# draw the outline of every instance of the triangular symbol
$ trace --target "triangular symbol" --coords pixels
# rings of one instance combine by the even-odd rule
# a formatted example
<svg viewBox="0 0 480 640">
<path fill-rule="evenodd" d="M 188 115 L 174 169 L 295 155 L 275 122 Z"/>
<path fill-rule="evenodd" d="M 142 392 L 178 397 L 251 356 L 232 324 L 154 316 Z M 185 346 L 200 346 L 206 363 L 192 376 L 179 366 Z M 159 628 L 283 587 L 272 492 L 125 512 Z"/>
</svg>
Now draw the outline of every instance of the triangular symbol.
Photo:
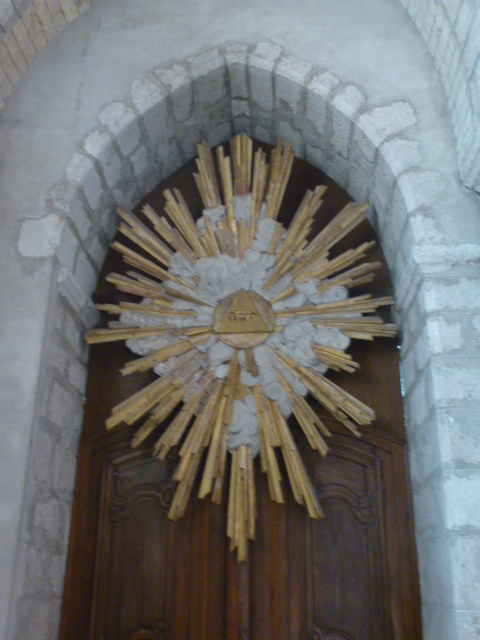
<svg viewBox="0 0 480 640">
<path fill-rule="evenodd" d="M 271 327 L 262 305 L 256 304 L 254 298 L 259 297 L 258 294 L 242 290 L 230 296 L 225 301 L 226 303 L 216 318 L 215 329 L 217 333 L 262 333 L 271 331 Z"/>
</svg>

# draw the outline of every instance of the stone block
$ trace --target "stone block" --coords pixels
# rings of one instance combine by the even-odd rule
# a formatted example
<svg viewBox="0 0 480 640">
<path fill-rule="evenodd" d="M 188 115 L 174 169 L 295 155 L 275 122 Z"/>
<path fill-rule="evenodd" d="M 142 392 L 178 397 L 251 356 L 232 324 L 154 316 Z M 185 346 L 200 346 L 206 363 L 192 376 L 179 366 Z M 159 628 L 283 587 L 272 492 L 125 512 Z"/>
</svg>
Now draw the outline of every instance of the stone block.
<svg viewBox="0 0 480 640">
<path fill-rule="evenodd" d="M 54 442 L 51 435 L 47 430 L 37 427 L 34 431 L 32 446 L 32 450 L 34 454 L 31 459 L 32 469 L 33 475 L 35 482 L 42 486 L 43 490 L 50 490 L 52 485 L 51 469 L 53 460 Z"/>
<path fill-rule="evenodd" d="M 45 501 L 37 501 L 34 507 L 33 516 L 33 527 L 32 536 L 36 543 L 51 546 L 57 548 L 61 548 L 64 540 L 65 518 L 65 510 L 62 504 L 54 498 L 50 498 Z"/>
<path fill-rule="evenodd" d="M 461 469 L 451 470 L 444 472 L 443 487 L 445 498 L 445 523 L 447 528 L 454 530 L 459 530 L 472 527 L 478 530 L 479 540 L 480 538 L 480 509 L 478 509 L 478 497 L 480 494 L 480 467 L 475 469 Z M 478 569 L 480 570 L 480 557 Z"/>
<path fill-rule="evenodd" d="M 466 406 L 437 411 L 438 436 L 441 455 L 443 464 L 451 468 L 460 468 L 470 469 L 480 467 L 480 431 L 478 427 L 480 416 L 479 411 Z"/>
<path fill-rule="evenodd" d="M 259 43 L 250 54 L 248 62 L 249 66 L 250 82 L 250 97 L 253 102 L 266 111 L 272 111 L 274 107 L 273 84 L 273 72 L 277 63 L 281 56 L 281 49 L 274 45 L 267 43 Z"/>
<path fill-rule="evenodd" d="M 217 48 L 214 48 L 188 59 L 188 63 L 194 84 L 197 101 L 197 105 L 201 108 L 208 107 L 227 97 L 226 82 L 226 70 L 223 57 Z"/>
<path fill-rule="evenodd" d="M 478 594 L 480 591 L 480 531 L 471 529 L 469 533 L 466 532 L 462 535 L 452 536 L 450 540 L 450 547 L 449 551 L 452 560 L 452 564 L 455 568 L 453 575 L 453 582 L 454 600 L 456 607 L 462 610 L 474 610 L 478 608 Z"/>
<path fill-rule="evenodd" d="M 411 171 L 402 175 L 398 180 L 398 185 L 403 197 L 408 211 L 413 211 L 420 207 L 427 207 L 435 204 L 441 197 L 445 189 L 445 182 L 441 174 L 435 171 Z"/>
<path fill-rule="evenodd" d="M 333 179 L 339 185 L 343 188 L 346 189 L 348 182 L 350 166 L 348 160 L 347 160 L 336 154 L 332 154 L 328 160 L 325 171 L 329 177 Z"/>
<path fill-rule="evenodd" d="M 168 95 L 169 95 L 181 88 L 191 84 L 191 79 L 185 66 L 185 65 L 178 63 L 174 63 L 166 67 L 161 67 L 154 70 L 153 72 L 165 89 Z"/>
<path fill-rule="evenodd" d="M 108 247 L 101 241 L 97 235 L 94 235 L 92 239 L 88 243 L 86 248 L 89 256 L 97 268 L 98 270 L 102 266 L 104 258 L 106 254 Z"/>
<path fill-rule="evenodd" d="M 137 148 L 141 141 L 141 132 L 135 112 L 123 102 L 112 102 L 104 108 L 98 116 L 98 120 L 113 134 L 122 154 L 126 156 L 130 154 Z"/>
<path fill-rule="evenodd" d="M 435 640 L 451 640 L 455 638 L 459 640 L 471 640 L 469 636 L 462 639 L 462 635 L 458 635 L 455 628 L 456 618 L 456 613 L 452 607 L 448 607 L 443 604 L 436 604 L 425 603 L 422 599 L 422 609 L 423 633 L 425 638 L 431 638 Z"/>
<path fill-rule="evenodd" d="M 97 129 L 93 129 L 85 138 L 82 144 L 85 150 L 99 162 L 100 168 L 106 183 L 112 189 L 123 178 L 123 166 L 121 157 L 118 153 L 110 136 L 107 132 Z"/>
<path fill-rule="evenodd" d="M 425 289 L 425 294 L 426 308 L 428 312 L 445 311 L 458 311 L 462 309 L 471 310 L 480 309 L 480 279 L 473 279 L 463 278 L 453 281 L 446 279 L 435 279 L 431 278 L 426 284 Z"/>
<path fill-rule="evenodd" d="M 475 407 L 480 401 L 480 385 L 477 383 L 480 378 L 480 362 L 477 356 L 460 356 L 434 356 L 432 359 L 432 368 L 433 391 L 436 403 L 438 407 L 451 407 L 466 403 L 474 403 Z"/>
<path fill-rule="evenodd" d="M 305 154 L 304 147 L 304 143 L 301 134 L 292 127 L 289 122 L 284 120 L 280 120 L 277 124 L 277 129 L 279 138 L 281 138 L 285 141 L 289 141 L 292 145 L 292 148 L 296 156 L 300 158 L 303 158 Z"/>
<path fill-rule="evenodd" d="M 67 374 L 69 382 L 81 393 L 84 394 L 87 375 L 87 368 L 84 363 L 78 360 L 74 360 L 69 364 Z"/>
<path fill-rule="evenodd" d="M 428 418 L 434 403 L 434 396 L 432 390 L 432 385 L 429 371 L 425 370 L 417 376 L 416 381 L 405 400 L 406 413 L 410 427 L 413 428 L 424 422 Z"/>
<path fill-rule="evenodd" d="M 467 640 L 480 640 L 480 610 L 477 606 L 474 610 L 462 610 L 462 609 L 452 612 L 454 621 L 455 628 L 452 632 L 450 637 L 455 637 Z"/>
<path fill-rule="evenodd" d="M 451 569 L 451 562 L 449 545 L 446 536 L 424 539 L 417 543 L 419 552 L 419 568 L 422 597 L 422 601 L 440 606 L 447 606 L 452 603 L 452 598 L 450 581 Z"/>
<path fill-rule="evenodd" d="M 62 428 L 67 428 L 72 414 L 73 400 L 73 396 L 71 392 L 56 379 L 53 383 L 51 388 L 47 410 L 47 419 L 54 424 Z"/>
<path fill-rule="evenodd" d="M 75 153 L 66 170 L 66 176 L 68 180 L 75 182 L 83 187 L 83 190 L 88 203 L 92 210 L 96 209 L 100 202 L 103 190 L 102 184 L 94 163 L 90 158 L 83 154 Z"/>
<path fill-rule="evenodd" d="M 283 56 L 280 61 L 275 71 L 275 95 L 277 103 L 277 107 L 284 111 L 286 106 L 292 113 L 296 113 L 301 99 L 305 91 L 305 86 L 309 77 L 314 73 L 314 67 L 309 63 L 290 56 Z"/>
<path fill-rule="evenodd" d="M 141 195 L 133 175 L 126 175 L 123 180 L 119 182 L 117 186 L 114 188 L 112 193 L 113 199 L 116 205 L 131 209 L 135 207 L 141 199 Z"/>
<path fill-rule="evenodd" d="M 20 639 L 35 638 L 35 640 L 49 640 L 49 630 L 50 600 L 43 598 L 26 596 L 18 599 L 15 616 L 16 618 L 15 626 L 16 632 L 16 637 Z M 32 616 L 32 611 L 36 613 Z"/>
<path fill-rule="evenodd" d="M 17 247 L 21 255 L 31 258 L 38 258 L 52 256 L 55 254 L 61 236 L 64 223 L 58 216 L 52 213 L 38 219 L 25 219 L 21 224 L 19 237 Z"/>
<path fill-rule="evenodd" d="M 183 164 L 178 145 L 175 141 L 162 141 L 156 146 L 155 161 L 162 163 L 164 177 L 166 177 L 179 168 Z"/>
<path fill-rule="evenodd" d="M 329 72 L 325 71 L 315 76 L 308 84 L 306 90 L 306 109 L 305 116 L 315 127 L 315 128 L 322 137 L 325 133 L 327 106 L 333 91 L 339 86 L 340 82 L 338 78 Z"/>
<path fill-rule="evenodd" d="M 389 105 L 377 107 L 373 108 L 362 113 L 358 119 L 354 139 L 362 151 L 369 161 L 374 161 L 374 153 L 377 148 L 390 137 L 399 133 L 412 126 L 418 121 L 414 110 L 412 106 L 409 102 L 403 100 L 399 100 Z"/>
<path fill-rule="evenodd" d="M 245 100 L 233 99 L 231 102 L 232 117 L 235 117 L 241 115 L 248 117 L 250 116 L 250 106 L 249 102 Z"/>
<path fill-rule="evenodd" d="M 136 178 L 139 185 L 141 185 L 145 177 L 149 171 L 151 163 L 151 158 L 149 150 L 146 146 L 142 145 L 137 148 L 137 149 L 129 158 L 131 162 L 134 174 Z"/>
<path fill-rule="evenodd" d="M 248 46 L 240 44 L 231 44 L 226 46 L 224 54 L 228 70 L 228 78 L 230 86 L 230 94 L 232 99 L 247 99 L 249 95 L 247 73 Z"/>
<path fill-rule="evenodd" d="M 130 97 L 136 109 L 141 116 L 148 136 L 151 142 L 155 143 L 161 138 L 168 135 L 168 125 L 169 121 L 168 110 L 167 91 L 164 86 L 154 82 L 148 78 L 144 78 L 134 82 L 131 89 Z"/>
<path fill-rule="evenodd" d="M 87 306 L 91 304 L 89 298 L 83 290 L 71 272 L 65 268 L 61 267 L 59 271 L 58 278 L 59 291 L 60 293 L 77 313 L 81 313 Z"/>
<path fill-rule="evenodd" d="M 183 161 L 186 162 L 197 156 L 197 147 L 202 141 L 204 136 L 202 130 L 197 126 L 193 127 L 188 125 L 180 128 L 176 131 L 176 137 Z"/>
<path fill-rule="evenodd" d="M 413 500 L 415 511 L 418 515 L 415 521 L 415 528 L 417 537 L 431 537 L 440 533 L 442 525 L 441 520 L 441 515 L 444 509 L 443 500 L 442 481 L 438 474 L 429 478 L 413 489 Z"/>
<path fill-rule="evenodd" d="M 461 321 L 451 321 L 441 316 L 435 317 L 428 317 L 426 327 L 428 338 L 428 343 L 432 352 L 436 354 L 441 354 L 459 350 L 464 347 L 464 341 Z"/>
<path fill-rule="evenodd" d="M 76 196 L 69 202 L 68 216 L 81 241 L 85 241 L 91 232 L 93 225 L 92 221 L 89 216 L 87 211 L 87 207 L 80 196 Z"/>
<path fill-rule="evenodd" d="M 325 158 L 324 151 L 322 148 L 316 147 L 310 144 L 306 144 L 306 161 L 318 168 L 322 168 L 324 164 Z"/>
<path fill-rule="evenodd" d="M 349 173 L 347 188 L 347 192 L 352 196 L 352 198 L 358 202 L 364 202 L 369 201 L 370 185 L 370 177 L 353 164 L 353 165 Z"/>
<path fill-rule="evenodd" d="M 206 134 L 206 138 L 211 147 L 214 147 L 231 139 L 233 133 L 231 121 L 230 120 L 226 122 L 221 122 L 214 127 L 209 127 Z"/>
</svg>

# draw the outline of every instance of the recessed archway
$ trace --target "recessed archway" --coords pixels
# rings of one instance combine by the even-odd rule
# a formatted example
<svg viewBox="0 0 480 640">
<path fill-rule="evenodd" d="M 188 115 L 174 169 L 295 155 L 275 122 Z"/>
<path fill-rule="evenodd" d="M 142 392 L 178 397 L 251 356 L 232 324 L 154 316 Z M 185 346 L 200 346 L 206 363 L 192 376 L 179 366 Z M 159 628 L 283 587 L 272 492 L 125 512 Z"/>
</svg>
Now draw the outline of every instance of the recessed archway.
<svg viewBox="0 0 480 640">
<path fill-rule="evenodd" d="M 393 100 L 386 104 L 371 106 L 362 91 L 329 72 L 284 54 L 281 49 L 265 42 L 252 47 L 240 44 L 210 49 L 181 63 L 157 69 L 133 84 L 129 97 L 106 106 L 99 116 L 99 126 L 84 138 L 42 219 L 24 222 L 20 234 L 19 249 L 25 257 L 55 255 L 55 274 L 52 283 L 49 316 L 46 322 L 47 341 L 41 366 L 42 389 L 30 457 L 33 462 L 36 447 L 51 445 L 42 439 L 52 438 L 44 423 L 56 429 L 63 452 L 62 465 L 64 499 L 46 491 L 29 512 L 30 497 L 26 500 L 24 518 L 33 518 L 36 535 L 22 540 L 19 550 L 16 597 L 11 614 L 11 630 L 25 623 L 24 597 L 28 589 L 23 568 L 33 550 L 44 554 L 44 562 L 57 562 L 56 578 L 60 585 L 65 551 L 60 544 L 65 534 L 84 381 L 86 355 L 81 339 L 84 328 L 94 321 L 89 299 L 106 247 L 115 230 L 114 205 L 132 206 L 160 180 L 191 158 L 203 136 L 214 146 L 242 130 L 270 143 L 280 135 L 292 141 L 296 153 L 322 169 L 347 190 L 354 199 L 371 201 L 370 218 L 379 235 L 395 285 L 398 317 L 403 333 L 405 397 L 413 460 L 413 477 L 418 486 L 417 535 L 426 619 L 437 606 L 452 606 L 450 595 L 454 562 L 445 560 L 445 522 L 434 525 L 441 536 L 431 540 L 432 525 L 420 503 L 424 492 L 434 490 L 441 506 L 445 503 L 444 486 L 431 486 L 427 467 L 436 469 L 440 463 L 439 432 L 435 407 L 438 400 L 438 365 L 429 362 L 433 347 L 425 328 L 425 306 L 433 301 L 441 311 L 437 284 L 422 266 L 421 246 L 440 184 L 436 173 L 421 170 L 418 144 L 409 135 L 416 122 L 414 110 L 407 100 Z M 59 588 L 56 598 L 45 598 L 45 616 L 57 621 Z M 27 497 L 37 485 L 32 464 L 27 473 Z M 440 579 L 446 590 L 438 597 L 434 589 Z M 64 431 L 63 426 L 71 421 L 76 428 Z M 428 441 L 422 437 L 429 430 Z"/>
</svg>

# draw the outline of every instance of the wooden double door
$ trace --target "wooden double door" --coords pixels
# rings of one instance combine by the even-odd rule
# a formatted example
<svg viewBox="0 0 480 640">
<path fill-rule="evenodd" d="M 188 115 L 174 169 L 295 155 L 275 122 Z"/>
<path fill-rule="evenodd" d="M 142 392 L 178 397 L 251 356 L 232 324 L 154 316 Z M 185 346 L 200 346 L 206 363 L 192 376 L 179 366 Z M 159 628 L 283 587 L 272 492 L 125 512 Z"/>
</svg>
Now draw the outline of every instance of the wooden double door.
<svg viewBox="0 0 480 640">
<path fill-rule="evenodd" d="M 378 422 L 357 440 L 316 407 L 333 433 L 328 456 L 322 460 L 297 434 L 301 452 L 322 504 L 326 518 L 313 522 L 289 494 L 285 505 L 276 505 L 269 499 L 266 478 L 257 470 L 258 519 L 256 540 L 249 548 L 249 562 L 238 563 L 229 548 L 226 536 L 226 504 L 220 506 L 192 497 L 185 519 L 173 524 L 166 517 L 175 488 L 171 478 L 176 463 L 175 454 L 163 462 L 151 458 L 151 441 L 140 450 L 131 450 L 132 428 L 121 427 L 107 434 L 103 423 L 113 406 L 149 381 L 145 373 L 125 380 L 117 369 L 132 356 L 125 347 L 113 344 L 91 347 L 85 423 L 80 446 L 60 638 L 70 640 L 421 640 L 420 608 L 396 347 L 394 341 L 379 341 L 372 345 L 355 344 L 351 353 L 363 366 L 358 374 L 333 374 L 333 379 L 376 410 Z M 286 193 L 285 207 L 293 210 L 306 189 L 322 182 L 330 185 L 323 211 L 327 219 L 343 204 L 347 197 L 321 173 L 296 160 L 293 176 L 294 184 Z M 161 191 L 167 186 L 180 187 L 195 211 L 195 193 L 191 183 L 191 167 L 186 167 L 150 196 L 149 203 L 161 211 Z M 109 302 L 115 294 L 101 279 L 97 299 Z M 386 267 L 377 280 L 379 295 L 390 287 Z M 367 225 L 358 231 L 354 244 L 372 236 Z M 121 269 L 114 256 L 108 257 L 105 271 Z M 383 259 L 379 249 L 373 259 Z"/>
</svg>

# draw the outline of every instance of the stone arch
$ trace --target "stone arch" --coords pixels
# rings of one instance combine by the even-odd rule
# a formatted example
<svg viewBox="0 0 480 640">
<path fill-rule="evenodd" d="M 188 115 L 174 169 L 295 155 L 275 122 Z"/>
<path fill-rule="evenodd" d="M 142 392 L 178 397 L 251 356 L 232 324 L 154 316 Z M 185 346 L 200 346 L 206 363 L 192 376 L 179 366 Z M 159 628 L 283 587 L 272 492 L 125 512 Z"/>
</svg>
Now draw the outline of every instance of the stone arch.
<svg viewBox="0 0 480 640">
<path fill-rule="evenodd" d="M 283 53 L 281 49 L 267 42 L 251 47 L 241 44 L 209 49 L 182 62 L 155 69 L 133 84 L 129 95 L 106 106 L 98 116 L 98 126 L 82 140 L 61 181 L 53 188 L 42 219 L 24 221 L 20 233 L 19 250 L 27 257 L 51 256 L 54 264 L 45 343 L 39 375 L 40 386 L 27 475 L 21 537 L 17 553 L 14 599 L 11 608 L 9 632 L 23 638 L 47 638 L 55 636 L 62 585 L 66 537 L 86 372 L 86 351 L 81 335 L 96 317 L 89 299 L 109 241 L 115 233 L 114 205 L 132 206 L 157 183 L 194 155 L 196 146 L 204 137 L 214 146 L 242 130 L 269 143 L 281 136 L 291 140 L 297 154 L 325 171 L 356 199 L 371 201 L 370 218 L 379 235 L 395 285 L 398 318 L 402 331 L 406 415 L 411 445 L 413 482 L 417 483 L 416 524 L 426 623 L 435 607 L 452 606 L 450 598 L 455 568 L 444 534 L 448 523 L 440 518 L 448 508 L 448 492 L 443 485 L 428 486 L 429 471 L 441 465 L 441 432 L 436 409 L 454 396 L 444 377 L 444 364 L 431 358 L 438 346 L 425 316 L 428 309 L 436 311 L 437 331 L 443 331 L 441 312 L 444 298 L 455 291 L 436 279 L 435 260 L 449 259 L 453 265 L 458 254 L 430 256 L 424 242 L 435 232 L 435 200 L 445 189 L 439 174 L 421 169 L 421 150 L 415 138 L 416 115 L 410 103 L 403 99 L 372 105 L 359 89 L 325 70 Z M 54 487 L 46 484 L 49 469 L 39 468 L 35 460 L 38 447 L 48 449 L 54 431 L 62 453 Z M 29 565 L 32 558 L 37 558 L 40 573 L 55 567 L 44 594 L 37 600 L 34 620 L 29 589 Z M 421 506 L 425 491 L 434 491 L 439 506 L 437 523 L 430 522 L 431 514 Z M 434 590 L 439 579 L 446 588 L 440 596 Z M 463 286 L 468 288 L 469 270 L 465 266 Z M 439 638 L 427 625 L 426 638 Z M 439 534 L 432 544 L 432 531 Z"/>
</svg>

